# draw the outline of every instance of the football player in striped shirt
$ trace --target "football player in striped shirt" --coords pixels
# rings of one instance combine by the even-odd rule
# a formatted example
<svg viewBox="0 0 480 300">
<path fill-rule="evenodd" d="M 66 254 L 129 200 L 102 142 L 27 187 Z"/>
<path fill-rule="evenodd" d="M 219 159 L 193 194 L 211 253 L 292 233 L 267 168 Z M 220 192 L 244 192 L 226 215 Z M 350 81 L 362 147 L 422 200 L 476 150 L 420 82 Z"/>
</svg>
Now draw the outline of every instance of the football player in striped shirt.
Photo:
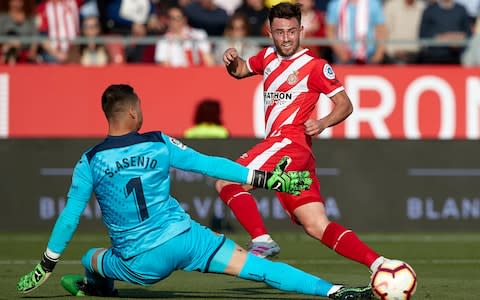
<svg viewBox="0 0 480 300">
<path fill-rule="evenodd" d="M 245 60 L 238 56 L 237 50 L 233 48 L 225 50 L 223 59 L 229 74 L 238 79 L 256 75 L 263 75 L 264 84 L 265 139 L 244 153 L 236 162 L 251 168 L 268 170 L 274 167 L 276 161 L 287 154 L 292 160 L 288 170 L 309 170 L 311 174 L 315 174 L 315 159 L 311 148 L 312 138 L 318 135 L 324 130 L 345 120 L 353 112 L 352 104 L 341 83 L 337 78 L 332 68 L 325 60 L 314 57 L 310 50 L 301 46 L 300 39 L 303 29 L 301 25 L 301 13 L 299 4 L 283 3 L 273 6 L 269 13 L 270 31 L 273 46 L 265 48 L 256 55 Z M 324 200 L 320 192 L 320 184 L 316 176 L 312 176 L 313 183 L 310 189 L 302 192 L 299 196 L 282 193 L 277 193 L 278 198 L 293 221 L 303 227 L 306 233 L 343 256 L 363 264 L 374 271 L 385 259 L 362 242 L 353 231 L 329 220 L 325 211 Z M 218 180 L 216 186 L 221 198 L 232 210 L 239 221 L 253 239 L 249 246 L 249 251 L 260 257 L 269 257 L 277 255 L 281 249 L 268 233 L 252 195 L 248 192 L 252 187 L 222 180 Z M 323 118 L 317 119 L 310 118 L 321 93 L 325 94 L 334 104 L 333 110 Z"/>
</svg>

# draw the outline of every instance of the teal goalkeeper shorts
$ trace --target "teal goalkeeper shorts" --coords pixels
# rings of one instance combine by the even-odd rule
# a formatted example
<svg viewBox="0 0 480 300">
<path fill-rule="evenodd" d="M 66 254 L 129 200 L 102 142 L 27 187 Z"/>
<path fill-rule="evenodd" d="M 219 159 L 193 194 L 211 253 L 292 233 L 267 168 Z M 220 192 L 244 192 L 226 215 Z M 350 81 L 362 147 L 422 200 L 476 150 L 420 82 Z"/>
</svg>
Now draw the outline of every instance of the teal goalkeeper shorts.
<svg viewBox="0 0 480 300">
<path fill-rule="evenodd" d="M 175 270 L 208 272 L 210 263 L 214 264 L 213 268 L 217 269 L 219 259 L 223 265 L 227 263 L 233 252 L 233 248 L 228 255 L 216 255 L 221 248 L 226 248 L 225 244 L 230 246 L 233 242 L 192 220 L 190 229 L 171 239 L 159 246 L 132 258 L 125 260 L 116 255 L 112 248 L 108 249 L 98 256 L 98 268 L 101 275 L 107 278 L 124 281 L 136 284 L 145 285 L 153 284 L 167 277 Z M 214 256 L 216 256 L 214 262 L 211 261 Z"/>
</svg>

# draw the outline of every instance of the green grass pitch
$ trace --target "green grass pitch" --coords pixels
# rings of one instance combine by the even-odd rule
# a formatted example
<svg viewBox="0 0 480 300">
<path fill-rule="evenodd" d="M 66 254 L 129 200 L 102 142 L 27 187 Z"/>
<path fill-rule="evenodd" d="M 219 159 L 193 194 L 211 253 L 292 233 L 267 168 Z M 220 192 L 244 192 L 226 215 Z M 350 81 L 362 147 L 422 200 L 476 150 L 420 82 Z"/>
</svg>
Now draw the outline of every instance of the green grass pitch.
<svg viewBox="0 0 480 300">
<path fill-rule="evenodd" d="M 414 299 L 432 299 L 439 300 L 462 299 L 480 299 L 480 234 L 361 234 L 360 237 L 377 250 L 388 257 L 406 260 L 416 271 L 419 283 Z M 70 298 L 60 285 L 59 280 L 62 275 L 83 272 L 79 261 L 82 254 L 91 247 L 105 247 L 109 245 L 108 238 L 100 234 L 87 234 L 79 232 L 71 242 L 52 276 L 42 287 L 28 295 L 21 295 L 16 292 L 15 285 L 20 276 L 31 270 L 40 257 L 46 245 L 48 234 L 18 234 L 6 233 L 0 234 L 0 299 L 16 299 L 22 297 L 38 299 L 66 299 Z M 158 299 L 162 298 L 193 299 L 312 299 L 316 297 L 286 293 L 269 288 L 261 283 L 251 282 L 223 275 L 177 272 L 165 280 L 149 287 L 143 287 L 120 282 L 116 284 L 122 299 Z M 341 257 L 302 233 L 272 233 L 282 248 L 280 260 L 336 283 L 344 283 L 350 285 L 363 285 L 368 283 L 369 273 L 365 267 Z M 247 236 L 243 234 L 227 235 L 243 245 L 247 243 Z"/>
</svg>

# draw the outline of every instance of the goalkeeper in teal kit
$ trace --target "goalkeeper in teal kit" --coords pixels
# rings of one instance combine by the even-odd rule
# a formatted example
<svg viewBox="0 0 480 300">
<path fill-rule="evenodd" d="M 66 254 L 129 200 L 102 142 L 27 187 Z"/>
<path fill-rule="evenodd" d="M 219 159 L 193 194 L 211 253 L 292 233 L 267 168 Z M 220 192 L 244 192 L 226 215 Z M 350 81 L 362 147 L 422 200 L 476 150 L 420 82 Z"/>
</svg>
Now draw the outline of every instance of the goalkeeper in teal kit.
<svg viewBox="0 0 480 300">
<path fill-rule="evenodd" d="M 103 142 L 86 151 L 75 166 L 66 206 L 57 220 L 40 263 L 29 273 L 20 278 L 16 288 L 21 292 L 28 294 L 47 280 L 75 232 L 81 215 L 94 191 L 101 209 L 103 221 L 107 228 L 112 244 L 111 248 L 93 248 L 87 251 L 81 260 L 85 270 L 85 276 L 67 275 L 61 278 L 61 285 L 74 296 L 115 296 L 114 279 L 142 285 L 153 284 L 167 277 L 175 270 L 194 271 L 228 274 L 251 280 L 260 281 L 281 290 L 329 297 L 335 299 L 370 299 L 371 293 L 369 288 L 348 288 L 333 284 L 283 263 L 266 260 L 248 253 L 225 236 L 217 234 L 193 220 L 170 194 L 169 168 L 173 167 L 214 177 L 278 191 L 296 194 L 309 187 L 312 182 L 308 172 L 283 172 L 289 161 L 288 157 L 283 158 L 272 172 L 248 169 L 225 158 L 204 155 L 160 132 L 139 133 L 143 118 L 139 99 L 133 88 L 127 85 L 111 85 L 102 94 L 102 107 L 109 124 L 109 134 Z"/>
</svg>

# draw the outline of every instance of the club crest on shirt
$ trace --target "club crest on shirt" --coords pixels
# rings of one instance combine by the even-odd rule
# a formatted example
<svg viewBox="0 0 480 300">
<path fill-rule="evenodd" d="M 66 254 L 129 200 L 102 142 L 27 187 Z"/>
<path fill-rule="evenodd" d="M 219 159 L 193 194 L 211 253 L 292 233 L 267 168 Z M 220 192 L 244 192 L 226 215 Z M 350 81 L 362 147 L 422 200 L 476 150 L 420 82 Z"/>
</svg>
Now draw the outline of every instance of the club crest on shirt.
<svg viewBox="0 0 480 300">
<path fill-rule="evenodd" d="M 335 79 L 335 74 L 331 66 L 328 63 L 324 65 L 323 70 L 324 76 L 328 79 L 332 80 Z"/>
<path fill-rule="evenodd" d="M 174 138 L 170 137 L 170 139 L 171 143 L 178 147 L 179 148 L 183 150 L 185 150 L 187 147 L 182 143 L 178 140 Z"/>
<path fill-rule="evenodd" d="M 287 79 L 287 83 L 291 85 L 294 85 L 298 80 L 298 71 L 294 70 L 296 71 L 291 72 L 293 73 L 289 75 Z"/>
</svg>

